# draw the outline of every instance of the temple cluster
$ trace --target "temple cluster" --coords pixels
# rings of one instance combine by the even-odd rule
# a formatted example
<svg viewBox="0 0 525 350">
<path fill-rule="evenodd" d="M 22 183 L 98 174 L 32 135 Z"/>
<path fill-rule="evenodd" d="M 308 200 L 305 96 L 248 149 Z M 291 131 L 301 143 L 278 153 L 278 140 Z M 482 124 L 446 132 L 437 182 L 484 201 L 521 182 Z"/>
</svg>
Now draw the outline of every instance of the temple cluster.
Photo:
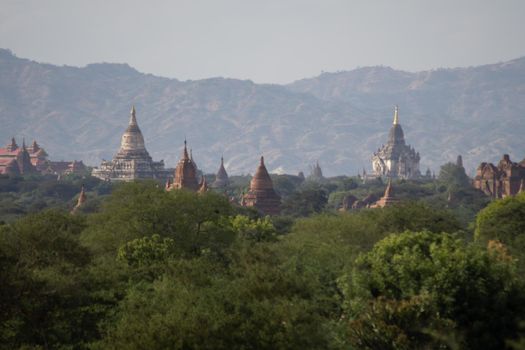
<svg viewBox="0 0 525 350">
<path fill-rule="evenodd" d="M 22 146 L 18 145 L 14 137 L 8 145 L 4 148 L 0 148 L 0 174 L 10 175 L 11 176 L 33 174 L 42 174 L 65 175 L 75 173 L 81 173 L 87 170 L 82 161 L 50 161 L 45 150 L 39 146 L 35 140 L 28 148 L 23 140 Z"/>
<path fill-rule="evenodd" d="M 199 170 L 185 139 L 181 157 L 174 170 L 165 168 L 164 160 L 154 161 L 146 148 L 144 138 L 138 124 L 134 105 L 130 113 L 129 123 L 121 138 L 120 148 L 111 161 L 103 160 L 100 165 L 92 170 L 92 175 L 105 181 L 133 181 L 139 179 L 153 179 L 166 181 L 165 190 L 170 191 L 182 189 L 202 193 L 211 189 L 227 194 L 230 183 L 222 156 L 213 182 L 209 186 L 204 173 Z M 399 121 L 399 110 L 396 105 L 392 125 L 389 132 L 387 143 L 374 152 L 372 158 L 372 174 L 367 174 L 365 169 L 357 176 L 364 181 L 380 178 L 389 182 L 382 198 L 371 194 L 360 200 L 349 194 L 344 197 L 341 210 L 384 207 L 392 205 L 398 202 L 394 194 L 392 179 L 435 179 L 429 168 L 423 176 L 419 170 L 420 154 L 412 147 L 406 144 L 403 130 Z M 61 162 L 50 161 L 45 150 L 34 141 L 28 148 L 24 141 L 20 147 L 14 138 L 5 148 L 0 148 L 0 174 L 17 176 L 35 173 L 60 175 L 85 172 L 86 168 L 81 161 Z M 490 163 L 481 163 L 477 170 L 473 185 L 493 198 L 500 198 L 513 195 L 525 190 L 525 160 L 519 163 L 512 162 L 507 154 L 497 166 Z M 259 165 L 250 182 L 249 190 L 238 199 L 233 198 L 229 200 L 245 207 L 251 207 L 266 215 L 279 215 L 281 208 L 281 198 L 274 188 L 273 183 L 264 163 L 264 157 L 261 156 Z M 309 181 L 320 182 L 326 181 L 320 166 L 317 161 L 310 169 Z M 85 200 L 85 194 L 83 190 L 75 212 Z M 460 155 L 456 166 L 464 170 Z M 304 181 L 305 177 L 302 172 L 297 176 Z"/>
</svg>

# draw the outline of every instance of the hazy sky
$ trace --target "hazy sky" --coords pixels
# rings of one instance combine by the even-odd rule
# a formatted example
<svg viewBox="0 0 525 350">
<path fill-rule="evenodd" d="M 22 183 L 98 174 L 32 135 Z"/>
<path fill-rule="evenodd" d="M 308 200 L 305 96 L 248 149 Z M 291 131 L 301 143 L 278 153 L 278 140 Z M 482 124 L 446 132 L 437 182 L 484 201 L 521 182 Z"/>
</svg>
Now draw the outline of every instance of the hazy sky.
<svg viewBox="0 0 525 350">
<path fill-rule="evenodd" d="M 0 0 L 0 47 L 10 49 L 18 56 L 49 63 L 79 66 L 95 62 L 125 62 L 143 72 L 185 80 L 219 76 L 253 80 L 257 82 L 282 83 L 317 75 L 322 71 L 350 70 L 359 66 L 382 65 L 412 71 L 443 67 L 469 66 L 502 61 L 525 55 L 525 0 L 383 0 L 317 0 L 244 0 L 134 1 L 130 0 L 48 1 Z"/>
</svg>

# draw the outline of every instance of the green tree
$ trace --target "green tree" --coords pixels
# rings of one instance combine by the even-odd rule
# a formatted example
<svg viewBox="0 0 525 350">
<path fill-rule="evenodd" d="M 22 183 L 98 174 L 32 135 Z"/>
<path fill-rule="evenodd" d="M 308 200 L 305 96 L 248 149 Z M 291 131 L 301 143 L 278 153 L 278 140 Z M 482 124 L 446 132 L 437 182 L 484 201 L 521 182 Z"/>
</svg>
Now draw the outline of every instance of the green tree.
<svg viewBox="0 0 525 350">
<path fill-rule="evenodd" d="M 221 349 L 244 348 L 271 349 L 330 348 L 331 331 L 327 321 L 331 308 L 330 301 L 320 297 L 318 280 L 308 271 L 287 263 L 287 257 L 277 250 L 274 243 L 240 245 L 230 252 L 230 262 L 227 269 L 204 256 L 188 260 L 175 260 L 170 262 L 169 272 L 153 282 L 137 284 L 130 289 L 117 314 L 116 323 L 108 327 L 106 336 L 98 347 L 106 349 L 199 349 L 206 348 Z"/>
<path fill-rule="evenodd" d="M 319 186 L 315 184 L 306 187 L 292 194 L 282 202 L 282 211 L 283 215 L 300 216 L 308 216 L 322 211 L 327 203 L 328 199 L 326 192 Z"/>
<path fill-rule="evenodd" d="M 513 255 L 517 256 L 520 261 L 521 269 L 525 268 L 525 264 L 522 259 L 525 255 L 525 193 L 521 193 L 517 195 L 492 202 L 484 209 L 479 212 L 476 219 L 475 239 L 485 245 L 489 240 L 498 240 L 508 246 Z"/>
<path fill-rule="evenodd" d="M 446 185 L 450 189 L 457 189 L 466 188 L 471 186 L 471 182 L 470 178 L 466 175 L 465 170 L 462 166 L 449 162 L 441 166 L 439 175 L 438 176 L 438 180 L 442 183 Z"/>
<path fill-rule="evenodd" d="M 1 264 L 0 287 L 0 342 L 4 348 L 32 347 L 53 348 L 67 347 L 74 348 L 83 348 L 83 344 L 98 337 L 97 323 L 106 312 L 106 308 L 92 292 L 96 285 L 89 271 L 91 259 L 89 251 L 81 245 L 78 238 L 80 233 L 86 226 L 82 218 L 56 211 L 48 211 L 28 216 L 12 224 L 0 226 L 0 258 Z"/>
<path fill-rule="evenodd" d="M 226 197 L 210 192 L 203 194 L 198 194 L 183 190 L 167 192 L 153 182 L 136 182 L 123 184 L 116 188 L 102 206 L 100 212 L 89 217 L 89 227 L 83 234 L 83 241 L 98 254 L 104 254 L 114 257 L 121 246 L 129 241 L 158 234 L 162 237 L 170 238 L 174 240 L 176 247 L 189 256 L 199 255 L 205 250 L 219 252 L 227 247 L 235 238 L 228 218 L 233 211 Z"/>
<path fill-rule="evenodd" d="M 363 311 L 367 301 L 382 298 L 399 301 L 408 300 L 416 296 L 428 296 L 436 311 L 435 320 L 447 319 L 453 322 L 462 342 L 462 348 L 477 349 L 499 349 L 504 347 L 505 340 L 516 336 L 518 331 L 518 320 L 522 314 L 524 297 L 523 284 L 518 278 L 514 261 L 501 249 L 486 250 L 474 244 L 467 245 L 453 235 L 427 232 L 407 232 L 401 234 L 391 235 L 376 244 L 372 251 L 360 257 L 353 272 L 343 279 L 347 298 L 346 304 L 349 314 L 358 314 Z"/>
</svg>

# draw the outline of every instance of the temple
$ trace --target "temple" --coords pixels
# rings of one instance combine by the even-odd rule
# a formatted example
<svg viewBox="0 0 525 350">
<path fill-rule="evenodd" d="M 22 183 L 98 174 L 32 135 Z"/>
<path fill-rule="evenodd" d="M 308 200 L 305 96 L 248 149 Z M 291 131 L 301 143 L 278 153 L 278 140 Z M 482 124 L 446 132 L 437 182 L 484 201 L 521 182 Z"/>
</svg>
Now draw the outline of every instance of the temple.
<svg viewBox="0 0 525 350">
<path fill-rule="evenodd" d="M 309 180 L 316 181 L 321 181 L 324 179 L 322 170 L 318 162 L 317 161 L 315 165 L 310 167 L 310 174 L 308 177 Z"/>
<path fill-rule="evenodd" d="M 389 179 L 384 195 L 378 201 L 371 205 L 370 204 L 370 208 L 382 208 L 390 206 L 398 202 L 397 198 L 395 198 L 394 193 L 392 187 L 391 180 Z"/>
<path fill-rule="evenodd" d="M 382 176 L 390 178 L 412 179 L 421 177 L 419 167 L 420 155 L 411 146 L 406 145 L 402 128 L 399 122 L 399 113 L 397 105 L 395 108 L 393 125 L 390 130 L 387 144 L 378 149 L 373 155 L 372 160 L 372 165 L 375 176 Z"/>
<path fill-rule="evenodd" d="M 199 194 L 206 193 L 209 189 L 207 184 L 206 177 L 203 175 L 201 179 L 201 183 L 200 181 L 199 186 L 198 192 Z"/>
<path fill-rule="evenodd" d="M 29 147 L 25 146 L 25 140 L 20 148 L 16 142 L 14 136 L 5 148 L 0 148 L 0 174 L 15 176 L 35 173 L 59 175 L 78 174 L 85 172 L 86 168 L 82 161 L 49 161 L 47 152 L 34 140 Z"/>
<path fill-rule="evenodd" d="M 78 198 L 77 203 L 73 209 L 72 208 L 71 214 L 75 214 L 83 205 L 86 201 L 87 199 L 87 195 L 86 197 L 84 186 L 82 186 L 81 189 L 81 191 Z"/>
<path fill-rule="evenodd" d="M 23 141 L 22 147 L 18 146 L 14 138 L 12 138 L 11 143 L 4 148 L 0 148 L 0 174 L 4 174 L 13 176 L 20 175 L 32 174 L 40 172 L 37 169 L 36 164 L 38 160 L 37 155 L 33 153 L 33 157 Z"/>
<path fill-rule="evenodd" d="M 264 164 L 264 159 L 261 155 L 260 164 L 250 183 L 250 188 L 248 192 L 242 196 L 241 206 L 254 207 L 263 214 L 268 215 L 278 215 L 280 211 L 281 198 L 275 191 L 273 187 L 273 183 L 267 170 Z"/>
<path fill-rule="evenodd" d="M 514 195 L 524 190 L 525 188 L 525 159 L 518 163 L 512 162 L 508 154 L 505 154 L 496 167 L 493 163 L 482 162 L 477 169 L 474 181 L 474 187 L 482 191 L 489 196 L 496 199 Z"/>
<path fill-rule="evenodd" d="M 175 169 L 173 182 L 166 185 L 166 190 L 170 191 L 176 189 L 185 189 L 193 191 L 199 191 L 200 186 L 197 180 L 197 171 L 195 163 L 189 155 L 188 156 L 187 143 L 185 139 L 184 143 L 184 147 L 181 159 L 179 161 Z"/>
<path fill-rule="evenodd" d="M 229 178 L 224 166 L 224 162 L 223 157 L 221 157 L 221 161 L 219 169 L 216 175 L 215 180 L 212 184 L 213 189 L 214 188 L 224 188 L 228 186 L 229 184 Z"/>
<path fill-rule="evenodd" d="M 131 112 L 129 124 L 121 139 L 121 145 L 120 149 L 114 157 L 112 161 L 103 161 L 99 168 L 93 168 L 92 176 L 108 181 L 132 181 L 136 179 L 162 179 L 166 177 L 167 173 L 164 168 L 164 161 L 154 162 L 146 149 L 143 136 L 136 119 L 136 112 L 133 105 Z"/>
</svg>

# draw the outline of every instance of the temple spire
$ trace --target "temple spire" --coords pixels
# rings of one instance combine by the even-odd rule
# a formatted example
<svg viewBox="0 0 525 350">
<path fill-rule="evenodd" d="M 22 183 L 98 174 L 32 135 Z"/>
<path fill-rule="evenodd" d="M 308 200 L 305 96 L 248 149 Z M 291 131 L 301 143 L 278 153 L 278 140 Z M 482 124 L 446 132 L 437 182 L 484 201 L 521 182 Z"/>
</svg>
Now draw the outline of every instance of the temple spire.
<svg viewBox="0 0 525 350">
<path fill-rule="evenodd" d="M 183 155 L 183 159 L 190 159 L 188 155 L 187 146 L 187 142 L 185 138 L 184 141 L 184 146 Z"/>
<path fill-rule="evenodd" d="M 261 156 L 260 161 L 260 166 L 264 166 L 264 156 Z"/>
<path fill-rule="evenodd" d="M 398 109 L 398 105 L 396 105 L 395 108 L 394 112 L 394 116 L 393 125 L 397 125 L 399 124 Z"/>
<path fill-rule="evenodd" d="M 132 105 L 132 108 L 130 112 L 130 120 L 129 125 L 137 125 L 136 116 L 136 112 L 135 107 L 136 106 Z"/>
<path fill-rule="evenodd" d="M 71 214 L 75 214 L 80 207 L 86 202 L 87 198 L 85 191 L 84 185 L 82 185 L 80 193 L 78 198 L 77 203 L 71 212 Z"/>
</svg>

